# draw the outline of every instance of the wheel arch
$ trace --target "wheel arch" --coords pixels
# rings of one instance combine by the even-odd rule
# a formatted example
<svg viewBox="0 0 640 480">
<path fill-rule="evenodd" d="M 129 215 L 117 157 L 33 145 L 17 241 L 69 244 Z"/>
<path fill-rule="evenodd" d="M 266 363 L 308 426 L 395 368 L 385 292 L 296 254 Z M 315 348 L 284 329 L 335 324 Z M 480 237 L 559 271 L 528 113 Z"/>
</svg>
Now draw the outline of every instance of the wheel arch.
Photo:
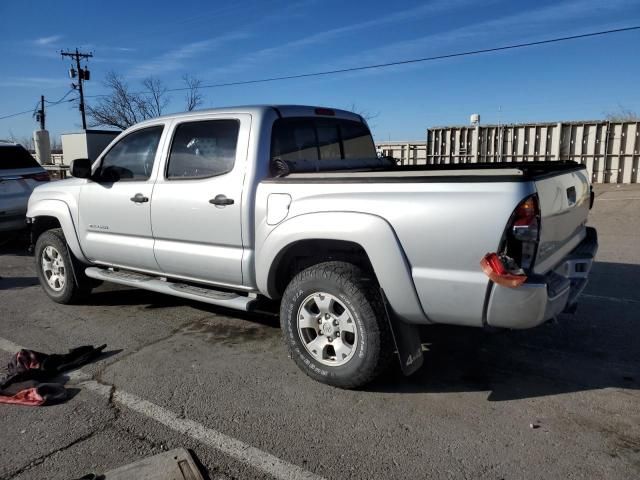
<svg viewBox="0 0 640 480">
<path fill-rule="evenodd" d="M 80 246 L 75 225 L 71 213 L 67 204 L 60 200 L 49 199 L 40 201 L 35 205 L 29 208 L 27 215 L 31 223 L 32 241 L 35 242 L 42 233 L 53 228 L 61 228 L 65 237 L 67 244 L 75 257 L 82 262 L 89 263 Z"/>
<path fill-rule="evenodd" d="M 299 272 L 322 261 L 340 260 L 355 264 L 365 271 L 373 272 L 373 268 L 366 252 L 360 244 L 351 241 L 316 238 L 309 238 L 295 241 L 285 246 L 277 255 L 269 271 L 268 284 L 269 291 L 274 292 L 277 297 L 281 297 L 290 280 Z"/>
<path fill-rule="evenodd" d="M 280 298 L 283 288 L 290 278 L 292 272 L 300 271 L 299 265 L 305 267 L 332 259 L 343 260 L 356 259 L 355 263 L 362 268 L 373 272 L 389 301 L 390 306 L 399 316 L 412 323 L 429 323 L 419 301 L 411 275 L 411 269 L 397 236 L 387 221 L 375 215 L 350 212 L 321 212 L 297 216 L 280 224 L 269 234 L 256 251 L 256 279 L 259 290 L 271 298 Z M 300 252 L 305 253 L 303 262 L 299 262 Z M 292 261 L 299 266 L 291 266 Z"/>
</svg>

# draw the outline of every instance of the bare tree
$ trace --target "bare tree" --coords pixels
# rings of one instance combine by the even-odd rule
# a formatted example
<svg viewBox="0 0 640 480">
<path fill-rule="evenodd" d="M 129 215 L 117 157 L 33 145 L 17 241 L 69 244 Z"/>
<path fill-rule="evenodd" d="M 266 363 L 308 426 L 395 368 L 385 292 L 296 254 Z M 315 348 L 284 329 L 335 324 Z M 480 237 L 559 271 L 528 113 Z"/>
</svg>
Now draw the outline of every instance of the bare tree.
<svg viewBox="0 0 640 480">
<path fill-rule="evenodd" d="M 21 145 L 25 148 L 30 151 L 34 150 L 34 142 L 32 137 L 28 136 L 17 137 L 10 128 L 9 133 L 9 139 L 10 141 Z"/>
<path fill-rule="evenodd" d="M 104 84 L 108 90 L 107 94 L 99 99 L 95 105 L 87 105 L 86 109 L 90 122 L 90 126 L 108 126 L 120 129 L 125 129 L 143 120 L 156 117 L 162 115 L 168 106 L 171 100 L 166 87 L 160 79 L 153 77 L 147 77 L 142 82 L 143 91 L 133 91 L 123 77 L 113 72 L 108 72 Z M 184 79 L 187 84 L 188 90 L 186 109 L 191 111 L 203 102 L 203 98 L 199 91 L 201 82 L 193 77 L 185 75 Z"/>
<path fill-rule="evenodd" d="M 121 129 L 125 129 L 134 124 L 151 116 L 146 105 L 146 100 L 142 94 L 130 91 L 128 84 L 118 75 L 114 72 L 108 72 L 104 84 L 109 91 L 109 93 L 99 99 L 95 106 L 87 105 L 87 113 L 90 119 L 90 126 L 109 126 Z"/>
<path fill-rule="evenodd" d="M 143 95 L 145 101 L 141 103 L 147 110 L 148 118 L 156 117 L 162 115 L 163 111 L 169 103 L 170 99 L 167 95 L 167 89 L 159 79 L 154 77 L 146 77 L 142 83 L 146 91 Z"/>
<path fill-rule="evenodd" d="M 605 117 L 607 121 L 613 122 L 617 122 L 640 121 L 640 116 L 634 111 L 621 105 L 618 105 L 618 109 L 615 111 L 606 112 Z"/>
<path fill-rule="evenodd" d="M 186 111 L 192 111 L 201 105 L 202 105 L 204 100 L 202 95 L 200 92 L 200 88 L 202 84 L 201 80 L 187 74 L 182 77 L 187 87 L 187 93 L 185 98 L 186 104 Z"/>
<path fill-rule="evenodd" d="M 373 112 L 359 108 L 360 107 L 356 104 L 351 102 L 350 108 L 349 106 L 348 110 L 357 114 L 361 116 L 368 122 L 375 119 L 376 118 L 380 115 L 380 112 Z"/>
</svg>

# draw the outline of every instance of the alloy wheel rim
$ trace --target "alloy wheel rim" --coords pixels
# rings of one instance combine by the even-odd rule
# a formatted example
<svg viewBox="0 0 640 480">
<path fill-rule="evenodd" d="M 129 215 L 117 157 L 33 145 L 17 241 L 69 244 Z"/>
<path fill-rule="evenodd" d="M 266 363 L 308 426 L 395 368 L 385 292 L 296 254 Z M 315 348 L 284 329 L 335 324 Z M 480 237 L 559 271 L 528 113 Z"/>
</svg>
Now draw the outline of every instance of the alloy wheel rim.
<svg viewBox="0 0 640 480">
<path fill-rule="evenodd" d="M 298 333 L 303 345 L 307 351 L 315 360 L 324 365 L 331 366 L 339 366 L 348 363 L 355 353 L 358 340 L 358 330 L 353 315 L 341 300 L 331 294 L 324 292 L 316 292 L 305 298 L 298 309 L 297 321 Z"/>
<path fill-rule="evenodd" d="M 53 290 L 57 292 L 61 291 L 64 287 L 66 282 L 66 269 L 63 257 L 55 247 L 51 246 L 47 246 L 43 251 L 41 257 L 42 272 L 49 287 Z"/>
</svg>

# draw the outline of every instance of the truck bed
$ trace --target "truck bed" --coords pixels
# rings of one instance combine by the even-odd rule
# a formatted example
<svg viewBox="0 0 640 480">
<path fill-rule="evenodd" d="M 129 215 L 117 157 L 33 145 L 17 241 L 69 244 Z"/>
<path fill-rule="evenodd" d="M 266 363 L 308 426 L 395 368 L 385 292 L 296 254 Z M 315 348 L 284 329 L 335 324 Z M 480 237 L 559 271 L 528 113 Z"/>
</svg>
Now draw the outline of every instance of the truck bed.
<svg viewBox="0 0 640 480">
<path fill-rule="evenodd" d="M 417 182 L 455 182 L 476 181 L 483 182 L 510 181 L 514 182 L 535 181 L 574 171 L 585 170 L 585 166 L 573 161 L 535 162 L 507 162 L 395 166 L 369 166 L 366 162 L 360 163 L 356 161 L 350 162 L 342 161 L 343 165 L 332 163 L 325 165 L 321 162 L 300 165 L 287 162 L 291 173 L 264 181 L 276 182 L 298 182 L 321 183 L 398 182 L 406 181 Z"/>
<path fill-rule="evenodd" d="M 288 219 L 318 212 L 350 212 L 366 214 L 385 219 L 393 230 L 404 253 L 424 310 L 431 322 L 480 326 L 488 282 L 478 263 L 487 252 L 497 251 L 509 220 L 516 206 L 529 195 L 537 195 L 540 207 L 540 233 L 537 257 L 534 262 L 533 274 L 548 274 L 586 235 L 585 225 L 589 208 L 589 183 L 586 168 L 575 162 L 525 162 L 478 164 L 358 167 L 357 162 L 348 161 L 349 170 L 300 171 L 295 168 L 285 176 L 264 179 L 258 189 L 257 204 L 267 206 L 270 193 L 285 194 L 290 198 Z M 275 226 L 264 223 L 266 208 L 257 214 L 256 238 L 259 245 Z M 316 168 L 321 165 L 306 163 L 291 166 Z"/>
</svg>

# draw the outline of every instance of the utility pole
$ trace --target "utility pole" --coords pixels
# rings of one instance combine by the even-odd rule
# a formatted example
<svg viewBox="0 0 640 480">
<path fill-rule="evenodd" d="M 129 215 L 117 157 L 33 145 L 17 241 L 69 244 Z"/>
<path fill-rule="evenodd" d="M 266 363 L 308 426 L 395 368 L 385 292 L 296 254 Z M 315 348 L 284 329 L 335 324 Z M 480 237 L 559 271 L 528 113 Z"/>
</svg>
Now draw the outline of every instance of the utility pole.
<svg viewBox="0 0 640 480">
<path fill-rule="evenodd" d="M 40 110 L 37 111 L 36 118 L 40 123 L 40 128 L 41 130 L 45 130 L 45 99 L 44 95 L 41 95 L 41 101 L 40 99 L 41 105 Z"/>
<path fill-rule="evenodd" d="M 67 52 L 61 51 L 61 57 L 72 57 L 76 62 L 76 66 L 77 70 L 71 67 L 69 71 L 70 76 L 73 80 L 77 74 L 78 78 L 78 85 L 72 84 L 73 89 L 78 88 L 80 96 L 80 101 L 79 108 L 82 118 L 82 126 L 83 130 L 86 130 L 86 125 L 85 108 L 83 86 L 83 81 L 90 79 L 90 73 L 87 68 L 81 69 L 80 63 L 80 59 L 88 60 L 89 58 L 93 57 L 93 53 L 80 53 L 76 47 L 75 52 Z"/>
</svg>

